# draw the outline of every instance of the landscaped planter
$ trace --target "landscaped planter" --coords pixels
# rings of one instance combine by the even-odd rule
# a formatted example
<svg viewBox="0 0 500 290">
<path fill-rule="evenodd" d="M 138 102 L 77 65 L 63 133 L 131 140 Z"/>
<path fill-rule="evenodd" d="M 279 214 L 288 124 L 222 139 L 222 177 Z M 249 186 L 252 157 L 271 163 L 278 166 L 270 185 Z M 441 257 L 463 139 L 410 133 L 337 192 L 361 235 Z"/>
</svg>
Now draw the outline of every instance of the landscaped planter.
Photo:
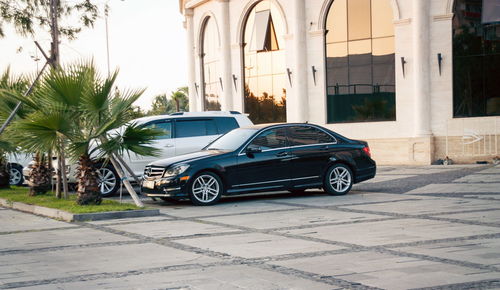
<svg viewBox="0 0 500 290">
<path fill-rule="evenodd" d="M 153 209 L 129 210 L 123 211 L 99 212 L 95 213 L 85 213 L 77 214 L 57 209 L 49 208 L 41 206 L 27 204 L 19 202 L 13 202 L 0 198 L 0 206 L 47 217 L 70 222 L 79 221 L 90 221 L 111 219 L 155 216 L 159 215 L 159 209 Z"/>
</svg>

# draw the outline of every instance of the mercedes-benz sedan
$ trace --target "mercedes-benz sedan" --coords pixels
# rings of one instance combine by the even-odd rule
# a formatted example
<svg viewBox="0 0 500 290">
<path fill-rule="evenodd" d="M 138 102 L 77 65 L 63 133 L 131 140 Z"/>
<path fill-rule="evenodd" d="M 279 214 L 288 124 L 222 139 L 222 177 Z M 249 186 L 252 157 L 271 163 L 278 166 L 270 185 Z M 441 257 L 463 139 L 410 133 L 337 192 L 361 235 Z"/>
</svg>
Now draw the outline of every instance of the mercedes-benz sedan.
<svg viewBox="0 0 500 290">
<path fill-rule="evenodd" d="M 217 139 L 201 151 L 157 161 L 146 166 L 141 186 L 142 192 L 153 198 L 172 199 L 180 199 L 189 198 L 194 205 L 211 205 L 219 201 L 222 195 L 229 195 L 256 192 L 287 190 L 294 192 L 300 192 L 310 188 L 321 188 L 327 193 L 333 195 L 342 195 L 348 193 L 353 184 L 375 177 L 376 165 L 370 156 L 370 150 L 366 142 L 349 139 L 327 129 L 313 124 L 288 124 L 264 125 L 235 129 Z"/>
</svg>

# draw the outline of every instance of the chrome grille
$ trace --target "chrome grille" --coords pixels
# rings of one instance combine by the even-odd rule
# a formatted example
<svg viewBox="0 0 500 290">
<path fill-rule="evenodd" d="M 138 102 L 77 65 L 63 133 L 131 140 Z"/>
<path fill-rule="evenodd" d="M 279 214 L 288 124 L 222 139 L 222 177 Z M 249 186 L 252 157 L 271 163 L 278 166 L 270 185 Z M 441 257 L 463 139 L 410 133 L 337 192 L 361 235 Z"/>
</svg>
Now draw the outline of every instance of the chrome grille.
<svg viewBox="0 0 500 290">
<path fill-rule="evenodd" d="M 164 172 L 165 168 L 160 167 L 146 166 L 144 172 L 144 177 L 162 177 Z"/>
</svg>

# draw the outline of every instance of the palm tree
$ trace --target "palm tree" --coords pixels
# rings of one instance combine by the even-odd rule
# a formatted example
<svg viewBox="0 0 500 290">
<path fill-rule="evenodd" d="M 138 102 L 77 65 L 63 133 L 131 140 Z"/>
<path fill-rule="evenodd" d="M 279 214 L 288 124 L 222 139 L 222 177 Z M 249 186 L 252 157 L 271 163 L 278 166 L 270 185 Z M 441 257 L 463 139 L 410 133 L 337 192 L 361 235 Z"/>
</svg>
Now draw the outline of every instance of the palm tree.
<svg viewBox="0 0 500 290">
<path fill-rule="evenodd" d="M 25 105 L 39 109 L 13 126 L 26 135 L 18 139 L 19 144 L 28 150 L 55 150 L 59 155 L 60 160 L 65 162 L 65 149 L 68 148 L 69 157 L 78 161 L 77 178 L 78 185 L 77 190 L 78 195 L 77 203 L 81 205 L 90 204 L 98 204 L 102 201 L 98 185 L 96 162 L 117 154 L 122 154 L 126 151 L 130 151 L 140 155 L 155 155 L 159 150 L 148 146 L 159 133 L 153 130 L 138 127 L 134 124 L 129 123 L 134 102 L 140 97 L 144 90 L 127 91 L 116 95 L 113 88 L 118 74 L 117 70 L 107 78 L 101 77 L 92 63 L 77 63 L 64 68 L 54 70 L 45 77 L 36 93 L 29 97 L 18 97 Z"/>
</svg>

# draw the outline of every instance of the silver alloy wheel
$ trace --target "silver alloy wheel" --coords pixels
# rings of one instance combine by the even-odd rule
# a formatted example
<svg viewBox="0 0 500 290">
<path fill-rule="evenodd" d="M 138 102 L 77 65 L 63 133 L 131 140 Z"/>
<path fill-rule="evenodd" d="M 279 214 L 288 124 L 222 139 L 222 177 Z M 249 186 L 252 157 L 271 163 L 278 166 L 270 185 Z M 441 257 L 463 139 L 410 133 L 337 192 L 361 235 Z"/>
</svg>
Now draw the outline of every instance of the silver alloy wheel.
<svg viewBox="0 0 500 290">
<path fill-rule="evenodd" d="M 329 181 L 333 189 L 337 192 L 341 193 L 346 191 L 350 188 L 351 182 L 351 175 L 348 169 L 344 167 L 336 167 L 331 172 L 329 177 Z"/>
<path fill-rule="evenodd" d="M 13 185 L 17 185 L 21 182 L 23 177 L 22 178 L 22 173 L 16 168 L 10 168 L 9 174 L 10 174 L 9 184 Z"/>
<path fill-rule="evenodd" d="M 99 188 L 101 192 L 102 195 L 106 195 L 110 193 L 114 188 L 116 186 L 117 180 L 115 175 L 113 171 L 105 167 L 98 169 L 98 178 Z"/>
<path fill-rule="evenodd" d="M 220 188 L 219 183 L 216 178 L 210 175 L 199 175 L 193 183 L 192 188 L 192 194 L 199 202 L 204 203 L 209 203 L 216 199 L 219 194 Z"/>
</svg>

